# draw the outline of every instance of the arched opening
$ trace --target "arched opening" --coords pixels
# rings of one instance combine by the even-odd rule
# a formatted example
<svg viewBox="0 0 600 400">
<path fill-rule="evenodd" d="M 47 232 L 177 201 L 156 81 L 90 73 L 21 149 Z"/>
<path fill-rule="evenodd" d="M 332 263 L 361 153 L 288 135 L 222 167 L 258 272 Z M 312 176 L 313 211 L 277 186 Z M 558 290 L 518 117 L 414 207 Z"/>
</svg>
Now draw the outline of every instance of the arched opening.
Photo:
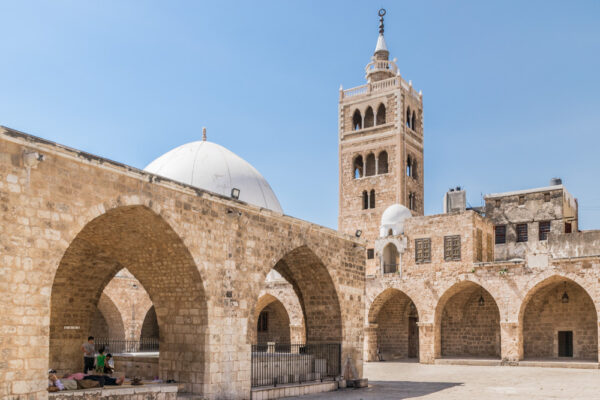
<svg viewBox="0 0 600 400">
<path fill-rule="evenodd" d="M 383 254 L 383 273 L 395 273 L 398 271 L 399 263 L 399 253 L 396 247 L 393 243 L 389 243 L 384 247 Z"/>
<path fill-rule="evenodd" d="M 419 333 L 417 324 L 419 320 L 417 308 L 411 299 L 404 293 L 396 289 L 385 289 L 374 301 L 370 308 L 368 316 L 369 327 L 365 330 L 366 361 L 384 361 L 419 357 Z"/>
<path fill-rule="evenodd" d="M 376 125 L 381 125 L 386 123 L 386 109 L 383 103 L 381 103 L 378 108 L 377 110 Z"/>
<path fill-rule="evenodd" d="M 326 267 L 313 251 L 306 246 L 301 246 L 287 253 L 272 267 L 292 288 L 302 309 L 305 329 L 305 343 L 283 345 L 271 344 L 266 346 L 256 342 L 250 332 L 249 340 L 252 344 L 252 386 L 272 385 L 278 383 L 297 383 L 301 380 L 314 380 L 316 376 L 321 378 L 339 376 L 341 369 L 340 361 L 341 353 L 342 331 L 341 311 L 335 286 Z M 260 317 L 266 307 L 258 299 L 249 317 L 249 332 L 265 327 L 268 332 L 272 316 Z M 273 313 L 279 307 L 279 320 L 285 320 L 284 311 L 275 302 L 271 301 Z M 285 364 L 272 365 L 273 360 L 285 360 Z M 264 302 L 271 299 L 263 296 Z M 262 333 L 258 331 L 256 339 Z M 267 320 L 267 325 L 262 325 Z M 287 322 L 289 328 L 289 318 Z"/>
<path fill-rule="evenodd" d="M 94 313 L 102 292 L 109 281 L 123 268 L 127 268 L 143 285 L 155 306 L 158 324 L 161 332 L 158 366 L 159 376 L 161 380 L 176 379 L 189 393 L 201 391 L 205 364 L 204 347 L 207 324 L 207 315 L 204 290 L 196 264 L 181 239 L 163 219 L 145 206 L 127 206 L 113 209 L 89 222 L 78 234 L 65 252 L 55 275 L 51 295 L 49 359 L 49 367 L 57 370 L 59 374 L 84 370 L 80 347 L 89 334 Z"/>
<path fill-rule="evenodd" d="M 413 178 L 414 179 L 418 179 L 417 161 L 417 160 L 413 158 L 412 163 L 411 171 L 411 175 Z"/>
<path fill-rule="evenodd" d="M 408 198 L 408 208 L 411 210 L 415 210 L 416 208 L 416 196 L 414 192 L 410 192 Z"/>
<path fill-rule="evenodd" d="M 473 282 L 465 281 L 455 285 L 446 291 L 440 299 L 436 308 L 435 320 L 436 332 L 435 352 L 437 357 L 499 358 L 501 353 L 500 328 L 500 316 L 498 307 L 493 297 L 483 287 Z"/>
<path fill-rule="evenodd" d="M 376 205 L 375 196 L 375 191 L 373 188 L 370 192 L 369 199 L 369 208 L 374 209 Z"/>
<path fill-rule="evenodd" d="M 363 177 L 363 166 L 364 168 L 362 155 L 357 155 L 359 156 L 355 157 L 353 163 L 354 179 L 357 179 Z"/>
<path fill-rule="evenodd" d="M 375 154 L 371 153 L 367 155 L 366 162 L 366 176 L 371 176 L 375 175 L 376 171 L 375 162 Z"/>
<path fill-rule="evenodd" d="M 159 328 L 156 313 L 154 306 L 152 306 L 147 312 L 144 318 L 141 330 L 141 339 L 160 339 Z"/>
<path fill-rule="evenodd" d="M 374 125 L 374 113 L 372 107 L 369 106 L 366 111 L 365 113 L 364 122 L 364 127 L 366 128 L 375 126 Z"/>
<path fill-rule="evenodd" d="M 410 107 L 407 107 L 406 116 L 406 126 L 409 128 L 411 128 L 411 112 Z"/>
<path fill-rule="evenodd" d="M 369 207 L 369 196 L 367 191 L 363 191 L 362 196 L 362 203 L 363 209 L 368 209 Z"/>
<path fill-rule="evenodd" d="M 378 174 L 383 174 L 388 173 L 388 155 L 386 151 L 381 151 L 378 156 Z"/>
<path fill-rule="evenodd" d="M 281 301 L 269 294 L 265 294 L 259 300 L 255 309 L 255 338 L 252 342 L 260 345 L 272 342 L 279 344 L 287 345 L 291 343 L 290 320 L 288 313 Z"/>
<path fill-rule="evenodd" d="M 406 168 L 406 176 L 410 177 L 411 175 L 412 177 L 412 171 L 413 163 L 412 158 L 409 154 L 407 157 Z"/>
<path fill-rule="evenodd" d="M 520 324 L 522 328 L 523 348 L 523 356 L 527 359 L 557 359 L 562 357 L 585 360 L 598 361 L 598 321 L 597 312 L 592 299 L 586 290 L 572 280 L 558 276 L 554 276 L 542 282 L 532 289 L 526 296 L 521 307 L 520 318 Z"/>
<path fill-rule="evenodd" d="M 104 293 L 100 296 L 94 318 L 92 321 L 90 329 L 90 334 L 96 338 L 112 338 L 116 340 L 125 340 L 126 338 L 125 329 L 121 313 L 111 298 Z"/>
<path fill-rule="evenodd" d="M 356 109 L 353 115 L 352 122 L 353 130 L 358 130 L 362 129 L 362 117 L 360 111 L 357 109 Z"/>
<path fill-rule="evenodd" d="M 416 132 L 417 125 L 416 118 L 416 114 L 413 110 L 412 114 L 411 125 L 411 129 L 415 130 Z"/>
</svg>

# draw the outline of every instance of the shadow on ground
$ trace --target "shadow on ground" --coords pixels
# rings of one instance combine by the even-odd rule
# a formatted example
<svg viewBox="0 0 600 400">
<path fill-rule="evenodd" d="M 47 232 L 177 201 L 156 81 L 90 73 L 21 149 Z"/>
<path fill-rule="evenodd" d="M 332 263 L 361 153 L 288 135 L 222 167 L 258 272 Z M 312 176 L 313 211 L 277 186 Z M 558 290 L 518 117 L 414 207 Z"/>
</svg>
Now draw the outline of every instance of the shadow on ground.
<svg viewBox="0 0 600 400">
<path fill-rule="evenodd" d="M 366 400 L 405 399 L 416 398 L 457 386 L 462 386 L 464 383 L 446 382 L 423 382 L 401 381 L 369 381 L 369 388 L 359 389 L 347 389 L 313 395 L 307 395 L 296 398 L 301 400 L 316 399 L 331 399 Z"/>
</svg>

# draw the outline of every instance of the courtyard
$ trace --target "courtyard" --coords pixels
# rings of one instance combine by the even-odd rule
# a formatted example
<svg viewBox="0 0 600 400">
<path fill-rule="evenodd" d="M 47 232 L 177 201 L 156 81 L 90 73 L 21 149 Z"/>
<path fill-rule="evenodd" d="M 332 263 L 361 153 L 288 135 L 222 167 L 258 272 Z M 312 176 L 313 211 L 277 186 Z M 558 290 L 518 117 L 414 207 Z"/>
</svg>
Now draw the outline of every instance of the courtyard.
<svg viewBox="0 0 600 400">
<path fill-rule="evenodd" d="M 364 375 L 369 379 L 369 388 L 359 390 L 349 389 L 334 392 L 296 397 L 303 400 L 314 399 L 366 399 L 442 399 L 446 400 L 489 399 L 600 399 L 600 371 L 591 369 L 524 367 L 465 366 L 451 365 L 430 365 L 413 363 L 389 362 L 365 363 Z"/>
</svg>

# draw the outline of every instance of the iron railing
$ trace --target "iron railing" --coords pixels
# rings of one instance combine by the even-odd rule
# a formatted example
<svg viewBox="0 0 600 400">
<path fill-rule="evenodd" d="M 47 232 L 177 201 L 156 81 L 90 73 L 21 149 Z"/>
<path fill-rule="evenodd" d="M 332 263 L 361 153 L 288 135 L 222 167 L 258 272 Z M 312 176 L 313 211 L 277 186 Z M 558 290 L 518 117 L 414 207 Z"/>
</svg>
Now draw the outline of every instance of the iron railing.
<svg viewBox="0 0 600 400">
<path fill-rule="evenodd" d="M 253 387 L 300 383 L 310 381 L 332 380 L 341 375 L 341 343 L 297 344 L 267 343 L 252 345 L 251 362 L 251 386 Z"/>
<path fill-rule="evenodd" d="M 96 352 L 103 346 L 105 349 L 105 354 L 110 353 L 114 354 L 148 352 L 159 352 L 159 338 L 142 338 L 138 340 L 124 340 L 108 338 L 94 338 Z"/>
</svg>

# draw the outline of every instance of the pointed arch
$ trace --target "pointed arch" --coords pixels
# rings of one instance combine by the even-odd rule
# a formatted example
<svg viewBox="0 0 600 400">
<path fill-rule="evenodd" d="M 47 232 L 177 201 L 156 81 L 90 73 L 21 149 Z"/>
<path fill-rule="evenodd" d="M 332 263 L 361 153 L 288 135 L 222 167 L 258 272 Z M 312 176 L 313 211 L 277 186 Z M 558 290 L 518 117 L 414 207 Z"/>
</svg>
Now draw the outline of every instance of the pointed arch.
<svg viewBox="0 0 600 400">
<path fill-rule="evenodd" d="M 364 122 L 364 128 L 374 127 L 374 112 L 372 107 L 370 106 L 366 109 L 365 113 Z"/>
<path fill-rule="evenodd" d="M 366 335 L 365 340 L 365 356 L 367 361 L 388 360 L 419 357 L 419 340 L 417 324 L 419 320 L 419 312 L 415 304 L 409 296 L 404 292 L 395 288 L 387 288 L 374 299 L 368 311 Z"/>
<path fill-rule="evenodd" d="M 352 121 L 352 130 L 359 130 L 363 128 L 363 123 L 362 116 L 360 110 L 356 109 L 353 114 Z"/>
<path fill-rule="evenodd" d="M 274 342 L 280 344 L 287 344 L 291 343 L 290 323 L 290 319 L 288 311 L 280 300 L 270 294 L 265 294 L 259 298 L 255 307 L 254 316 L 254 323 L 250 330 L 252 335 L 251 342 L 260 344 L 270 342 Z"/>
<path fill-rule="evenodd" d="M 528 291 L 524 298 L 519 311 L 519 323 L 522 348 L 521 350 L 522 358 L 547 359 L 556 359 L 560 356 L 564 356 L 587 360 L 598 361 L 598 312 L 593 300 L 587 290 L 573 279 L 560 275 L 553 275 L 539 282 Z M 570 355 L 562 354 L 565 346 L 570 347 Z M 561 332 L 570 332 L 570 338 L 561 337 Z M 569 342 L 564 344 L 565 339 Z"/>
<path fill-rule="evenodd" d="M 57 369 L 59 373 L 80 370 L 82 362 L 79 347 L 89 333 L 91 319 L 95 307 L 105 286 L 121 269 L 126 268 L 140 281 L 148 293 L 155 307 L 158 321 L 162 335 L 160 339 L 159 376 L 163 379 L 178 378 L 187 391 L 197 393 L 203 386 L 201 381 L 205 368 L 204 344 L 208 323 L 204 287 L 197 267 L 185 244 L 164 219 L 145 206 L 121 206 L 105 212 L 87 223 L 70 244 L 61 260 L 54 278 L 50 303 L 50 334 L 49 359 L 51 367 Z M 194 331 L 193 338 L 186 339 L 180 331 Z M 185 359 L 178 356 L 183 352 L 187 353 Z M 66 331 L 64 326 L 74 326 Z"/>
<path fill-rule="evenodd" d="M 141 330 L 141 339 L 150 338 L 160 338 L 160 333 L 156 313 L 154 306 L 151 306 L 147 312 L 144 318 Z"/>
<path fill-rule="evenodd" d="M 382 125 L 386 123 L 386 108 L 384 104 L 382 103 L 380 103 L 377 110 L 376 125 Z"/>
<path fill-rule="evenodd" d="M 103 292 L 98 302 L 98 310 L 102 315 L 106 324 L 106 328 L 107 338 L 119 340 L 125 340 L 126 338 L 124 321 L 120 311 L 111 298 L 105 294 Z M 92 331 L 98 327 L 91 326 Z"/>
<path fill-rule="evenodd" d="M 364 166 L 363 159 L 362 155 L 359 155 L 354 158 L 353 163 L 353 177 L 354 179 L 358 179 L 364 176 Z"/>
<path fill-rule="evenodd" d="M 410 107 L 407 107 L 406 114 L 406 127 L 411 128 L 411 112 Z"/>
<path fill-rule="evenodd" d="M 411 177 L 413 173 L 413 169 L 412 171 L 413 165 L 413 160 L 410 154 L 407 156 L 406 165 L 406 175 L 407 177 Z"/>
<path fill-rule="evenodd" d="M 417 129 L 417 124 L 416 115 L 415 111 L 412 112 L 411 125 L 411 130 L 412 128 L 415 132 Z"/>
<path fill-rule="evenodd" d="M 375 156 L 372 152 L 367 155 L 366 161 L 365 176 L 371 176 L 375 175 L 376 171 L 375 163 L 376 164 Z"/>
<path fill-rule="evenodd" d="M 446 290 L 437 303 L 434 316 L 435 336 L 435 357 L 438 358 L 446 356 L 499 358 L 501 353 L 501 344 L 500 313 L 496 300 L 484 287 L 472 281 L 466 280 L 455 284 Z"/>
<path fill-rule="evenodd" d="M 369 199 L 369 208 L 373 209 L 374 208 L 376 207 L 375 191 L 373 188 L 370 192 Z"/>
<path fill-rule="evenodd" d="M 378 174 L 383 174 L 388 173 L 388 155 L 387 151 L 384 150 L 379 153 L 377 158 L 378 160 Z"/>
</svg>

